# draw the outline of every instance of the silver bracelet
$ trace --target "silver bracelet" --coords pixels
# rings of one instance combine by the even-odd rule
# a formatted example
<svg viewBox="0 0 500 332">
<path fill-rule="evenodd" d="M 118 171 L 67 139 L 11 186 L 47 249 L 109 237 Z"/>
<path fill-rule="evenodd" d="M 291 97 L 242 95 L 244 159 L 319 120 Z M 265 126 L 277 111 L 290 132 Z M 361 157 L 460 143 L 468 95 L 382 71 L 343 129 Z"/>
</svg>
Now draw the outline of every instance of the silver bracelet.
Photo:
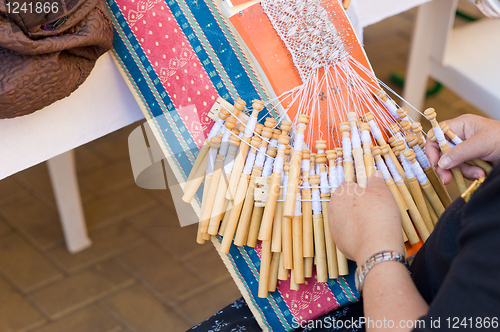
<svg viewBox="0 0 500 332">
<path fill-rule="evenodd" d="M 362 292 L 363 286 L 364 285 L 365 279 L 370 270 L 376 265 L 382 262 L 389 261 L 395 261 L 403 263 L 407 268 L 408 265 L 404 256 L 394 251 L 384 251 L 377 253 L 372 256 L 362 265 L 357 267 L 355 274 L 355 286 L 361 296 Z"/>
</svg>

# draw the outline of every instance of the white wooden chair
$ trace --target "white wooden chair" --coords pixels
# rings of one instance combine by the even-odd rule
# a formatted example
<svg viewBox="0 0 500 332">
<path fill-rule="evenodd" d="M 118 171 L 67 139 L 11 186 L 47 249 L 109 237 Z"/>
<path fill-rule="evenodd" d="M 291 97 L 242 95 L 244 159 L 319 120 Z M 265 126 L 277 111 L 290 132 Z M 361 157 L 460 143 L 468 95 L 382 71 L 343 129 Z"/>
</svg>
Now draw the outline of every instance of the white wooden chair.
<svg viewBox="0 0 500 332">
<path fill-rule="evenodd" d="M 458 28 L 453 28 L 454 19 L 458 0 L 436 0 L 419 6 L 411 47 L 403 95 L 404 99 L 421 111 L 424 104 L 428 76 L 443 84 L 459 96 L 494 119 L 500 119 L 500 20 L 493 20 L 486 18 L 470 23 Z M 411 113 L 412 118 L 417 119 L 419 115 Z"/>
</svg>

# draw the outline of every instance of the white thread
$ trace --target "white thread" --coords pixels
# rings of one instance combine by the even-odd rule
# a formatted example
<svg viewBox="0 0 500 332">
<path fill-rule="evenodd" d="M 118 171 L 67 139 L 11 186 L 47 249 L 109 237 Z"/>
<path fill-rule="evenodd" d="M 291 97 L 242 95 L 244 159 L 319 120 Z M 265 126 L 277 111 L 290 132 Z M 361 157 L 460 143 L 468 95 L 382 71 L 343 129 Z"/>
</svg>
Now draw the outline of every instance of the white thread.
<svg viewBox="0 0 500 332">
<path fill-rule="evenodd" d="M 332 190 L 336 190 L 337 189 L 339 185 L 338 183 L 337 170 L 335 165 L 330 167 L 329 168 L 329 182 L 332 189 Z"/>
<path fill-rule="evenodd" d="M 339 186 L 343 183 L 345 182 L 345 177 L 343 165 L 342 157 L 338 157 L 337 160 L 337 177 Z"/>
<path fill-rule="evenodd" d="M 246 174 L 251 174 L 254 164 L 256 158 L 256 154 L 254 153 L 249 153 L 244 167 L 243 173 Z"/>
<path fill-rule="evenodd" d="M 428 180 L 427 176 L 426 175 L 419 164 L 416 161 L 415 163 L 411 163 L 411 166 L 416 176 L 419 183 L 421 184 L 425 184 Z"/>
<path fill-rule="evenodd" d="M 349 54 L 340 35 L 332 21 L 328 13 L 322 5 L 322 1 L 316 0 L 303 1 L 285 0 L 262 0 L 261 4 L 273 26 L 291 54 L 295 65 L 303 82 L 306 82 L 313 74 L 316 69 L 334 64 L 339 61 L 346 58 Z"/>
<path fill-rule="evenodd" d="M 206 174 L 212 174 L 214 171 L 217 154 L 217 149 L 215 148 L 210 148 L 209 155 L 209 159 L 208 161 Z"/>
<path fill-rule="evenodd" d="M 400 155 L 401 163 L 403 167 L 405 174 L 408 179 L 412 179 L 416 176 L 415 175 L 412 168 L 410 164 L 403 155 Z"/>
<path fill-rule="evenodd" d="M 379 128 L 375 121 L 374 120 L 370 120 L 369 123 L 371 130 L 371 132 L 374 138 L 376 139 L 381 138 L 383 137 L 382 133 Z"/>
<path fill-rule="evenodd" d="M 351 141 L 350 137 L 346 135 L 347 136 L 343 136 L 342 144 L 343 156 L 343 160 L 346 161 L 352 161 L 352 152 Z"/>
<path fill-rule="evenodd" d="M 217 120 L 212 127 L 208 135 L 207 139 L 209 140 L 214 137 L 218 134 L 220 130 L 223 125 L 223 121 L 218 118 L 217 119 Z"/>
<path fill-rule="evenodd" d="M 295 207 L 294 216 L 302 216 L 301 203 L 301 195 L 300 191 L 297 191 L 296 196 L 296 202 Z"/>
<path fill-rule="evenodd" d="M 383 101 L 384 104 L 394 118 L 395 119 L 399 119 L 399 114 L 398 116 L 397 109 L 398 109 L 394 102 L 390 99 L 387 99 L 387 101 Z"/>
<path fill-rule="evenodd" d="M 352 148 L 360 148 L 361 146 L 361 142 L 359 134 L 357 127 L 353 126 L 355 127 L 351 127 L 351 136 Z"/>
<path fill-rule="evenodd" d="M 274 161 L 274 165 L 273 172 L 276 173 L 281 174 L 283 170 L 283 166 L 284 158 L 282 155 L 277 155 Z"/>
<path fill-rule="evenodd" d="M 378 160 L 376 160 L 377 169 L 382 172 L 384 179 L 386 182 L 392 179 L 392 178 L 387 167 L 382 159 Z"/>
<path fill-rule="evenodd" d="M 224 166 L 223 171 L 225 174 L 231 174 L 234 166 L 234 162 L 237 148 L 238 147 L 230 146 L 225 162 Z"/>
<path fill-rule="evenodd" d="M 388 167 L 394 181 L 397 185 L 404 183 L 403 179 L 399 173 L 392 159 L 388 158 L 384 160 L 387 166 Z"/>
<path fill-rule="evenodd" d="M 434 129 L 434 133 L 437 141 L 438 141 L 439 145 L 443 145 L 447 143 L 448 142 L 445 137 L 443 132 L 440 127 L 436 127 L 432 129 Z"/>
<path fill-rule="evenodd" d="M 283 175 L 282 178 L 282 197 L 286 197 L 287 189 L 288 180 L 289 176 L 287 175 Z"/>
<path fill-rule="evenodd" d="M 328 176 L 326 171 L 322 172 L 320 172 L 320 180 L 321 190 L 321 194 L 328 194 L 330 191 L 330 185 L 328 180 Z"/>
<path fill-rule="evenodd" d="M 253 132 L 255 128 L 257 121 L 257 117 L 250 116 L 246 125 L 244 133 L 245 137 L 251 137 L 253 136 Z"/>
<path fill-rule="evenodd" d="M 264 166 L 262 173 L 262 177 L 266 177 L 270 175 L 271 174 L 273 170 L 274 158 L 270 157 L 271 156 L 266 156 L 266 158 Z"/>
<path fill-rule="evenodd" d="M 423 169 L 427 169 L 432 166 L 431 165 L 427 157 L 418 144 L 416 144 L 412 147 L 415 153 L 416 157 L 417 160 L 422 167 Z"/>
<path fill-rule="evenodd" d="M 264 164 L 266 159 L 266 147 L 262 147 L 262 145 L 259 149 L 258 153 L 257 151 L 257 156 L 255 162 L 255 166 L 258 167 L 263 167 Z"/>
<path fill-rule="evenodd" d="M 321 204 L 321 199 L 320 195 L 319 190 L 312 190 L 312 206 L 313 214 L 315 215 L 319 215 L 322 213 Z"/>
<path fill-rule="evenodd" d="M 229 130 L 224 126 L 225 127 L 222 127 L 224 132 L 223 135 L 221 142 L 220 148 L 219 150 L 219 154 L 226 156 L 229 148 L 229 142 L 232 132 Z"/>
</svg>

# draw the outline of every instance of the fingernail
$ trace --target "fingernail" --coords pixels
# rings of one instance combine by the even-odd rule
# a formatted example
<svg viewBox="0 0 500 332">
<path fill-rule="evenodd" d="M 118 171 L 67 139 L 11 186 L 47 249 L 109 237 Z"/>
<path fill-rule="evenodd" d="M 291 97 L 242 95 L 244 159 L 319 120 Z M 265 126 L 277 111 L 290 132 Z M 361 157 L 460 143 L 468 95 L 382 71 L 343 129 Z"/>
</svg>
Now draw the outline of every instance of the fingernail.
<svg viewBox="0 0 500 332">
<path fill-rule="evenodd" d="M 451 166 L 452 162 L 451 158 L 450 158 L 447 156 L 442 156 L 438 162 L 438 166 L 444 169 L 447 169 Z"/>
<path fill-rule="evenodd" d="M 378 178 L 383 179 L 383 174 L 382 172 L 377 170 L 377 171 L 374 172 L 373 175 Z"/>
<path fill-rule="evenodd" d="M 473 176 L 474 179 L 479 179 L 480 177 L 481 176 L 477 173 L 474 173 Z"/>
</svg>

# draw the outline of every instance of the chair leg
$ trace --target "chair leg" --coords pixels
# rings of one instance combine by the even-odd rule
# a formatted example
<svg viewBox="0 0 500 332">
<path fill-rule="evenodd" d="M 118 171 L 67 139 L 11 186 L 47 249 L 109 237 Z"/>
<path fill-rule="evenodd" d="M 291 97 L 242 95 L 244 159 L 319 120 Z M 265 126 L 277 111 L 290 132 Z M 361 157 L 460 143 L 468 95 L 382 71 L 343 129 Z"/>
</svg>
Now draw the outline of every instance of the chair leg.
<svg viewBox="0 0 500 332">
<path fill-rule="evenodd" d="M 418 12 L 413 33 L 406 73 L 405 83 L 403 91 L 403 98 L 411 104 L 417 109 L 421 111 L 424 105 L 426 88 L 429 75 L 431 49 L 433 33 L 433 10 L 434 4 L 432 1 L 422 5 L 418 8 Z M 421 115 L 410 107 L 406 107 L 411 118 L 417 121 L 421 121 Z"/>
<path fill-rule="evenodd" d="M 74 156 L 74 151 L 70 150 L 47 161 L 51 181 L 60 217 L 67 248 L 70 253 L 76 253 L 90 246 L 92 242 L 88 236 L 84 216 L 76 174 Z"/>
</svg>

